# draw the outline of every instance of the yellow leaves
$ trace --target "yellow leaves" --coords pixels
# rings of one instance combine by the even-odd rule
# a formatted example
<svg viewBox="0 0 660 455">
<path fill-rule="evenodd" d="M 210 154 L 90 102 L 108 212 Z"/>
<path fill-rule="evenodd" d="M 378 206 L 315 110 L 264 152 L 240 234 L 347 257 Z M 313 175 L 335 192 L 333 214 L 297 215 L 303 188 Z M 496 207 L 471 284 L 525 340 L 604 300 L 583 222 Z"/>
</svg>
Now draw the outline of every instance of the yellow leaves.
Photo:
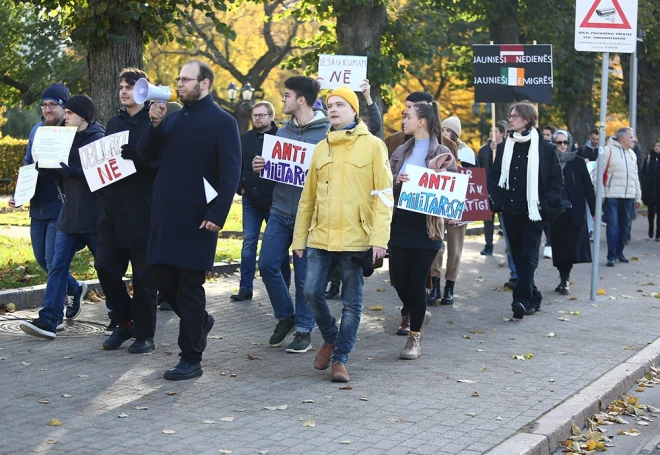
<svg viewBox="0 0 660 455">
<path fill-rule="evenodd" d="M 632 428 L 626 431 L 624 430 L 619 430 L 618 434 L 621 435 L 634 436 L 638 436 L 642 433 L 640 431 L 634 428 Z"/>
<path fill-rule="evenodd" d="M 49 426 L 62 426 L 62 422 L 59 420 L 55 418 L 52 418 L 48 423 Z"/>
<path fill-rule="evenodd" d="M 532 353 L 528 353 L 524 355 L 513 355 L 512 359 L 513 358 L 515 360 L 528 360 L 532 358 L 533 356 L 533 354 Z"/>
<path fill-rule="evenodd" d="M 368 307 L 369 310 L 374 311 L 383 311 L 383 306 L 381 305 L 374 305 L 376 306 L 372 306 Z"/>
<path fill-rule="evenodd" d="M 607 295 L 607 293 L 604 288 L 599 288 L 596 293 L 598 295 Z"/>
<path fill-rule="evenodd" d="M 311 418 L 303 422 L 302 426 L 305 427 L 314 427 L 316 426 L 315 421 Z"/>
<path fill-rule="evenodd" d="M 592 439 L 589 439 L 586 443 L 586 449 L 590 451 L 598 450 L 599 451 L 605 451 L 607 450 L 604 444 L 601 442 L 596 441 Z"/>
</svg>

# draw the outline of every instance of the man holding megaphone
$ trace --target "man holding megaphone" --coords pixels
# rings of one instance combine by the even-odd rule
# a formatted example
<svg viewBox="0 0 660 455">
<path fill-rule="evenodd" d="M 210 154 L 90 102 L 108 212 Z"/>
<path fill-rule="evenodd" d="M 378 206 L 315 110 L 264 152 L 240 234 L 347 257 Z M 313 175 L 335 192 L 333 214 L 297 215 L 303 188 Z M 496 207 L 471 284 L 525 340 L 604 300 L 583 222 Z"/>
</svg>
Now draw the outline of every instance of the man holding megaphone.
<svg viewBox="0 0 660 455">
<path fill-rule="evenodd" d="M 202 375 L 201 359 L 214 319 L 205 309 L 206 301 L 204 288 L 205 272 L 212 269 L 219 231 L 224 225 L 240 178 L 241 158 L 241 144 L 236 120 L 214 102 L 210 91 L 215 77 L 209 65 L 198 60 L 191 60 L 182 67 L 177 82 L 177 94 L 185 107 L 168 115 L 165 103 L 152 103 L 149 114 L 153 122 L 139 145 L 139 157 L 151 160 L 160 160 L 159 169 L 154 186 L 150 234 L 146 261 L 153 267 L 156 285 L 180 318 L 179 344 L 181 360 L 176 367 L 165 372 L 164 377 L 169 380 L 189 379 Z"/>
</svg>

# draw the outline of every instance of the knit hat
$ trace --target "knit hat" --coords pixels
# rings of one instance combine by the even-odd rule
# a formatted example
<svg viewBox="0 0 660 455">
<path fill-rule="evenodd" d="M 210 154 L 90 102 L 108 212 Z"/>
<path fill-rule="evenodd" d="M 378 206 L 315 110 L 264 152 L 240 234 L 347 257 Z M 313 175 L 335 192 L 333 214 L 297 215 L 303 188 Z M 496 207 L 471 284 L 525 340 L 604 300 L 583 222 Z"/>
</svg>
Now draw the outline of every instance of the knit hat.
<svg viewBox="0 0 660 455">
<path fill-rule="evenodd" d="M 421 92 L 417 91 L 419 92 L 414 92 L 410 93 L 406 99 L 406 101 L 410 101 L 414 103 L 416 102 L 420 102 L 424 101 L 429 103 L 433 101 L 433 97 L 429 93 L 423 92 Z"/>
<path fill-rule="evenodd" d="M 92 100 L 89 96 L 85 95 L 75 95 L 70 98 L 66 103 L 66 109 L 70 110 L 84 119 L 89 123 L 92 123 L 95 113 L 95 108 L 94 104 Z"/>
<path fill-rule="evenodd" d="M 358 98 L 354 91 L 348 87 L 344 85 L 333 90 L 328 94 L 326 100 L 333 96 L 338 96 L 346 100 L 356 113 L 359 114 L 359 103 Z"/>
<path fill-rule="evenodd" d="M 42 92 L 41 97 L 41 102 L 48 100 L 55 102 L 64 108 L 65 105 L 70 96 L 68 88 L 64 85 L 60 83 L 54 83 L 48 87 Z"/>
<path fill-rule="evenodd" d="M 451 116 L 446 119 L 441 123 L 441 127 L 443 128 L 447 128 L 454 132 L 459 138 L 461 134 L 461 123 L 459 119 L 455 116 Z"/>
</svg>

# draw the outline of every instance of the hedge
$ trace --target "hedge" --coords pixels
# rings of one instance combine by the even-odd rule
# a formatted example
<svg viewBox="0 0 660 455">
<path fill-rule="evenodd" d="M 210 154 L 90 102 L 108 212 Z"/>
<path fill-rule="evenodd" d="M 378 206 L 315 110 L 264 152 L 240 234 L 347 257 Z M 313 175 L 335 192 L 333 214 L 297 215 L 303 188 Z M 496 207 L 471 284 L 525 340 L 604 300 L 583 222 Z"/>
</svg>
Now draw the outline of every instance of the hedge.
<svg viewBox="0 0 660 455">
<path fill-rule="evenodd" d="M 9 185 L 9 192 L 13 194 L 18 173 L 18 169 L 23 165 L 23 160 L 28 141 L 24 139 L 16 139 L 9 137 L 0 137 L 0 179 L 11 178 L 11 182 Z"/>
</svg>

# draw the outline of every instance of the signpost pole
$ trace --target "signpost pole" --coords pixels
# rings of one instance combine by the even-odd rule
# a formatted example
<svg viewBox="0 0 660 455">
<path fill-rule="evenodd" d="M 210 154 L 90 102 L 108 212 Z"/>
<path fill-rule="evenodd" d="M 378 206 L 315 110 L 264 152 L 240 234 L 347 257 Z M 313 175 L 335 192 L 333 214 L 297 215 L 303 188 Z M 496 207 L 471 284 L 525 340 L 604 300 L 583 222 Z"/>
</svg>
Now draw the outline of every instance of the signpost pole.
<svg viewBox="0 0 660 455">
<path fill-rule="evenodd" d="M 609 68 L 609 52 L 605 52 L 602 56 L 600 119 L 599 127 L 600 131 L 596 180 L 596 210 L 594 224 L 593 242 L 594 246 L 592 264 L 590 300 L 595 300 L 597 292 L 600 254 L 601 234 L 602 201 L 603 195 L 604 151 L 606 132 L 607 96 Z"/>
<path fill-rule="evenodd" d="M 630 126 L 636 134 L 637 100 L 637 69 L 638 61 L 636 48 L 635 51 L 631 56 L 630 75 L 630 82 L 631 80 L 629 97 L 630 101 L 629 114 L 630 120 Z"/>
</svg>

